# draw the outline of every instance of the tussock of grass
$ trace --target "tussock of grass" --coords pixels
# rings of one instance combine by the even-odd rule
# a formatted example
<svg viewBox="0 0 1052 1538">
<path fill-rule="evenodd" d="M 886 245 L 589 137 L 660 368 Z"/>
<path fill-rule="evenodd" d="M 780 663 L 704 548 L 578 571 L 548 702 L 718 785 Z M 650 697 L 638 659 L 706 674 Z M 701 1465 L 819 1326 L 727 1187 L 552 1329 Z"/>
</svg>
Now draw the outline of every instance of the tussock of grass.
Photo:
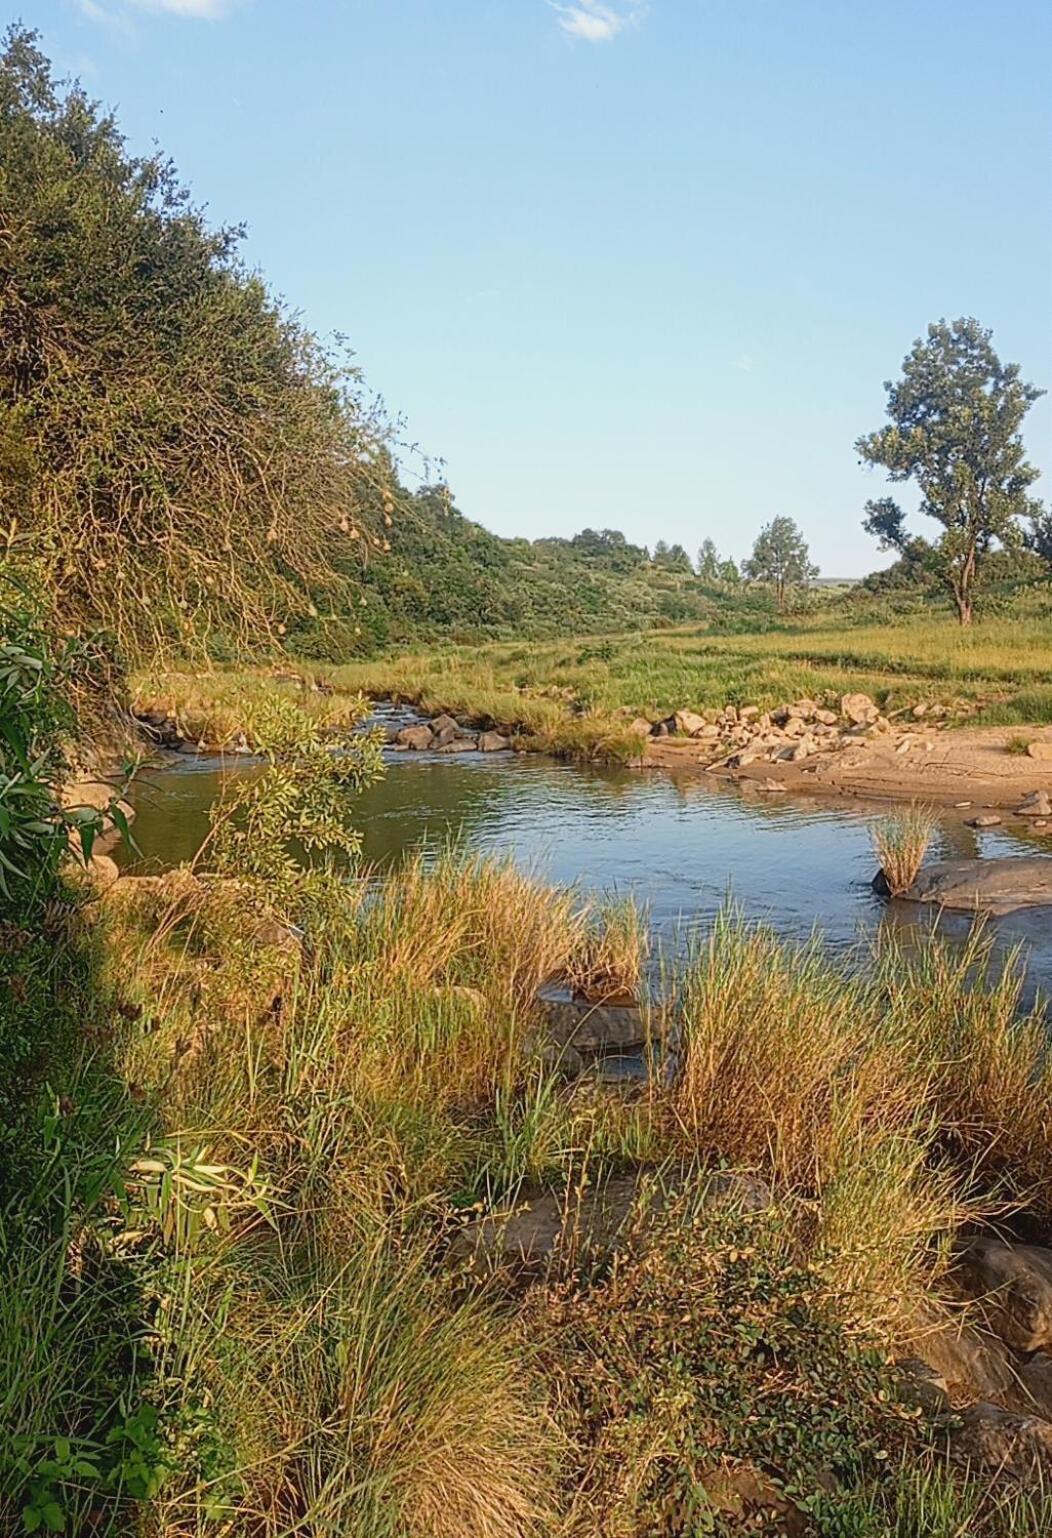
<svg viewBox="0 0 1052 1538">
<path fill-rule="evenodd" d="M 322 729 L 349 730 L 361 720 L 367 709 L 359 694 L 311 688 L 308 676 L 289 669 L 274 671 L 241 668 L 187 671 L 169 670 L 141 673 L 134 679 L 133 690 L 137 710 L 162 712 L 174 719 L 182 735 L 192 742 L 204 742 L 213 748 L 231 748 L 243 734 L 249 748 L 273 738 L 275 721 L 283 709 L 292 717 L 292 707 Z"/>
<path fill-rule="evenodd" d="M 929 809 L 913 804 L 906 810 L 881 819 L 873 828 L 873 840 L 874 850 L 889 893 L 894 896 L 907 891 L 914 884 L 935 831 L 935 821 Z"/>
<path fill-rule="evenodd" d="M 624 996 L 638 998 L 642 988 L 649 949 L 649 938 L 644 915 L 632 898 L 601 905 L 593 911 L 586 930 L 565 970 L 566 979 L 575 992 L 588 999 L 597 1002 Z"/>
</svg>

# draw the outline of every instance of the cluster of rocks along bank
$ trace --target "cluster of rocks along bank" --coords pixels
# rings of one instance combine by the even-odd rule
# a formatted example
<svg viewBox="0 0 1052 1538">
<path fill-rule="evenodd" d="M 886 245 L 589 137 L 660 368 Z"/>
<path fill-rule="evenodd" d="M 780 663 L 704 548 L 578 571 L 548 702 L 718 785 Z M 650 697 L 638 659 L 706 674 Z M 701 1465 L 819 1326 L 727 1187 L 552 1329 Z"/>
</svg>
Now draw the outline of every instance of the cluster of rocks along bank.
<svg viewBox="0 0 1052 1538">
<path fill-rule="evenodd" d="M 448 713 L 442 713 L 429 721 L 388 729 L 388 742 L 398 750 L 419 751 L 431 751 L 449 755 L 464 752 L 495 752 L 510 751 L 513 745 L 510 735 L 498 730 L 476 730 L 463 725 Z"/>
<path fill-rule="evenodd" d="M 794 764 L 881 736 L 894 735 L 902 744 L 902 752 L 919 740 L 930 741 L 928 731 L 941 729 L 948 712 L 942 705 L 913 707 L 906 729 L 882 714 L 876 703 L 863 693 L 844 694 L 835 709 L 806 697 L 765 712 L 755 705 L 725 707 L 700 713 L 683 709 L 655 723 L 640 717 L 630 727 L 641 738 L 686 737 L 704 748 L 710 768 L 734 770 L 758 761 Z"/>
</svg>

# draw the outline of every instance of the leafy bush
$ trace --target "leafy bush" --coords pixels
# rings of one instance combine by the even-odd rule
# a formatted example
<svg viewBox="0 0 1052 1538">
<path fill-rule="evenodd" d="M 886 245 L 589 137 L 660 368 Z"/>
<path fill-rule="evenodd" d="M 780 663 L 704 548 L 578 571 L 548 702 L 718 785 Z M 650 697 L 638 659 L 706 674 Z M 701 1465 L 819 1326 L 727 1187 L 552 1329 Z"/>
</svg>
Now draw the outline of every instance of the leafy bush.
<svg viewBox="0 0 1052 1538">
<path fill-rule="evenodd" d="M 238 261 L 239 228 L 210 229 L 162 155 L 130 156 L 113 119 L 77 87 L 62 91 L 32 33 L 13 25 L 0 55 L 0 193 L 5 211 L 4 301 L 0 325 L 0 467 L 13 488 L 11 512 L 46 569 L 47 586 L 69 625 L 111 631 L 133 658 L 167 643 L 205 647 L 218 632 L 255 646 L 281 636 L 295 616 L 318 610 L 313 594 L 346 592 L 335 565 L 343 557 L 352 575 L 390 504 L 383 427 L 364 397 L 359 376 L 303 329 Z"/>
</svg>

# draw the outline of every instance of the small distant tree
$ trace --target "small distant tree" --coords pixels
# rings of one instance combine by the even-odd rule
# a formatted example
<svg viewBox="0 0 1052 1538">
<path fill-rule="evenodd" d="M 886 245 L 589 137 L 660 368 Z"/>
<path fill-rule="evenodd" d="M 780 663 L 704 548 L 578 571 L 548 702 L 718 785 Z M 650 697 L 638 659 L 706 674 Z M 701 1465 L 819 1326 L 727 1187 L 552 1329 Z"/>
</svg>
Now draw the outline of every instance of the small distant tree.
<svg viewBox="0 0 1052 1538">
<path fill-rule="evenodd" d="M 903 511 L 890 496 L 867 503 L 864 527 L 879 539 L 882 548 L 896 550 L 931 569 L 953 596 L 961 626 L 970 624 L 985 557 L 996 541 L 1010 548 L 1022 544 L 1021 518 L 1039 519 L 1041 505 L 1026 494 L 1039 472 L 1025 460 L 1020 429 L 1029 407 L 1044 392 L 1021 380 L 1018 364 L 1002 364 L 991 344 L 992 333 L 972 318 L 929 325 L 926 339 L 918 339 L 904 361 L 901 380 L 886 382 L 888 425 L 855 443 L 864 462 L 885 468 L 893 481 L 915 480 L 921 492 L 921 511 L 944 526 L 934 542 L 909 535 Z"/>
<path fill-rule="evenodd" d="M 743 562 L 742 572 L 749 580 L 767 583 L 774 590 L 778 607 L 783 609 L 794 588 L 807 584 L 818 575 L 818 567 L 811 562 L 808 547 L 800 530 L 791 517 L 779 516 L 761 530 L 755 542 L 751 556 Z"/>
<path fill-rule="evenodd" d="M 698 551 L 697 562 L 697 575 L 705 580 L 714 582 L 720 580 L 720 559 L 715 545 L 711 538 L 706 538 L 702 543 Z"/>
<path fill-rule="evenodd" d="M 737 564 L 733 559 L 728 557 L 719 561 L 717 573 L 718 579 L 727 587 L 735 587 L 741 584 L 741 573 Z"/>
<path fill-rule="evenodd" d="M 676 542 L 670 546 L 665 540 L 659 540 L 655 546 L 653 557 L 653 564 L 667 570 L 693 573 L 693 567 L 688 554 L 684 547 Z"/>
</svg>

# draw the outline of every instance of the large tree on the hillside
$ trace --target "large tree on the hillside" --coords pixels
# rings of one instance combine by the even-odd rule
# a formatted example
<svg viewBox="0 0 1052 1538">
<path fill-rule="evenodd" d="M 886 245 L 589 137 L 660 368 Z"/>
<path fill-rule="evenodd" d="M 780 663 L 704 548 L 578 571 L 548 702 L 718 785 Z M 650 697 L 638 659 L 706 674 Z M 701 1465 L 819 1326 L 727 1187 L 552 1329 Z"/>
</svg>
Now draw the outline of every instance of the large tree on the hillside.
<svg viewBox="0 0 1052 1538">
<path fill-rule="evenodd" d="M 970 625 L 985 556 L 994 544 L 1018 545 L 1022 538 L 1021 518 L 1037 516 L 1038 504 L 1027 493 L 1039 472 L 1026 461 L 1020 429 L 1030 405 L 1044 392 L 1021 380 L 1019 365 L 1001 363 L 991 343 L 992 333 L 972 318 L 929 325 L 926 338 L 918 339 L 904 361 L 900 380 L 886 382 L 888 425 L 857 441 L 856 448 L 866 463 L 886 469 L 892 481 L 915 481 L 921 493 L 920 510 L 943 526 L 933 542 L 909 535 L 902 509 L 890 496 L 867 503 L 864 527 L 888 547 L 921 562 L 935 573 L 953 596 L 961 625 Z"/>
<path fill-rule="evenodd" d="M 796 523 L 788 516 L 778 516 L 761 530 L 755 541 L 752 553 L 742 564 L 742 572 L 750 580 L 768 584 L 774 591 L 778 607 L 783 608 L 795 588 L 806 585 L 818 575 L 818 567 L 811 562 L 808 545 Z"/>
<path fill-rule="evenodd" d="M 383 435 L 354 374 L 324 350 L 237 260 L 238 229 L 210 227 L 190 203 L 167 160 L 130 155 L 113 120 L 79 90 L 57 84 L 32 32 L 12 26 L 0 45 L 0 540 L 31 554 L 66 625 L 112 631 L 132 656 L 162 645 L 202 643 L 217 632 L 254 644 L 283 633 L 329 583 L 334 604 L 342 586 L 335 570 L 340 554 L 383 547 L 394 501 Z"/>
</svg>

